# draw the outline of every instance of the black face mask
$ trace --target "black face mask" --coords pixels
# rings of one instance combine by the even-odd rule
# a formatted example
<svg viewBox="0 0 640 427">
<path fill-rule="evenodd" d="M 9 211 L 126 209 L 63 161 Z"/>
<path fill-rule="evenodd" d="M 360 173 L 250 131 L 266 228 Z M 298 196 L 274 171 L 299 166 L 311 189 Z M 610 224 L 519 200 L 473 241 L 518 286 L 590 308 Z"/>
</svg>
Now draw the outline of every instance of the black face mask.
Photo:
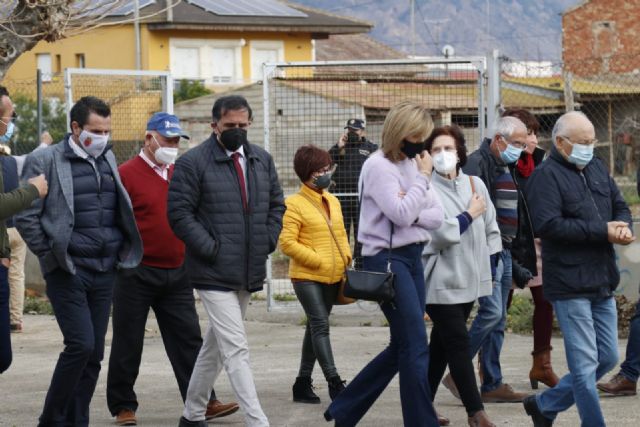
<svg viewBox="0 0 640 427">
<path fill-rule="evenodd" d="M 356 143 L 361 141 L 361 137 L 357 134 L 354 132 L 348 132 L 347 135 L 347 142 L 350 143 Z"/>
<path fill-rule="evenodd" d="M 425 146 L 424 142 L 417 143 L 413 143 L 405 139 L 403 142 L 403 146 L 401 150 L 408 158 L 412 159 L 425 150 Z"/>
<path fill-rule="evenodd" d="M 239 128 L 235 128 L 227 129 L 220 134 L 219 139 L 223 146 L 228 150 L 234 152 L 241 146 L 247 143 L 247 130 L 245 129 Z"/>
</svg>

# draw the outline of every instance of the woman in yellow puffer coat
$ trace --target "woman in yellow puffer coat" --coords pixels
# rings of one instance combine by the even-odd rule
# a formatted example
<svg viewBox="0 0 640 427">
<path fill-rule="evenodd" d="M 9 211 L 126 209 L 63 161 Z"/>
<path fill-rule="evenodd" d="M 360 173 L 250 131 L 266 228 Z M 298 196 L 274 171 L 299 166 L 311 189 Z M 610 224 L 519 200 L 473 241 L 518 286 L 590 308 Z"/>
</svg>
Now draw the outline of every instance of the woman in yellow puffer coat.
<svg viewBox="0 0 640 427">
<path fill-rule="evenodd" d="M 345 269 L 351 263 L 351 252 L 344 226 L 340 203 L 337 198 L 326 191 L 331 182 L 331 159 L 328 152 L 312 145 L 306 145 L 299 148 L 294 157 L 294 169 L 303 184 L 299 192 L 288 197 L 285 202 L 287 207 L 283 220 L 283 227 L 279 240 L 281 250 L 291 258 L 289 272 L 295 292 L 307 316 L 307 323 L 302 348 L 302 355 L 298 376 L 293 386 L 293 400 L 302 403 L 320 403 L 320 399 L 313 391 L 311 376 L 316 357 L 328 383 L 329 395 L 332 400 L 343 390 L 345 386 L 336 369 L 330 342 L 329 325 L 329 315 L 336 298 Z"/>
</svg>

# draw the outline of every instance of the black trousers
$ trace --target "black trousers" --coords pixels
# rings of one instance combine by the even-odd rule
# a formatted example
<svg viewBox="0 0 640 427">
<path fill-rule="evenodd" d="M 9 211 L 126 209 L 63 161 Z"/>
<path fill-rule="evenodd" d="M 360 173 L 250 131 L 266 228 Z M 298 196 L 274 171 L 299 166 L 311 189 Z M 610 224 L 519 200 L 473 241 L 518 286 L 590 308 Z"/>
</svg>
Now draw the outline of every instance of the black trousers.
<svg viewBox="0 0 640 427">
<path fill-rule="evenodd" d="M 45 275 L 46 291 L 64 339 L 64 350 L 59 356 L 46 397 L 39 423 L 39 427 L 60 427 L 64 426 L 85 427 L 89 425 L 89 408 L 98 378 L 104 353 L 105 337 L 108 326 L 115 276 L 115 271 L 103 272 L 96 272 L 77 267 L 75 276 L 58 268 Z"/>
<path fill-rule="evenodd" d="M 469 337 L 466 322 L 473 306 L 473 302 L 461 304 L 444 305 L 436 304 L 426 304 L 426 311 L 433 323 L 430 341 L 430 355 L 428 373 L 429 384 L 432 391 L 432 399 L 434 399 L 439 385 L 448 363 L 450 372 L 460 394 L 461 399 L 469 416 L 473 416 L 477 412 L 484 409 L 478 389 L 469 347 Z"/>
<path fill-rule="evenodd" d="M 351 230 L 353 229 L 355 242 L 354 246 L 353 259 L 354 259 L 356 268 L 362 268 L 362 256 L 361 254 L 362 244 L 357 241 L 360 210 L 359 198 L 356 196 L 341 196 L 339 199 L 341 207 L 345 229 L 350 240 Z"/>
<path fill-rule="evenodd" d="M 4 265 L 0 264 L 0 374 L 7 370 L 11 364 L 12 360 L 12 353 L 10 333 L 10 312 L 9 308 L 10 304 L 10 289 L 8 279 L 8 270 Z"/>
<path fill-rule="evenodd" d="M 307 322 L 303 341 L 300 367 L 298 377 L 311 377 L 316 358 L 318 361 L 326 380 L 338 375 L 333 356 L 330 340 L 330 332 L 329 317 L 339 289 L 338 285 L 330 285 L 309 281 L 294 282 L 294 291 L 304 310 L 307 317 Z"/>
<path fill-rule="evenodd" d="M 156 316 L 165 348 L 176 378 L 184 402 L 191 374 L 202 343 L 201 332 L 192 289 L 184 267 L 173 269 L 161 269 L 140 264 L 137 268 L 120 270 L 117 276 L 113 299 L 113 336 L 107 380 L 107 403 L 110 411 L 114 416 L 123 409 L 137 410 L 138 402 L 134 387 L 139 371 L 143 347 L 145 330 L 149 309 L 152 308 Z"/>
</svg>

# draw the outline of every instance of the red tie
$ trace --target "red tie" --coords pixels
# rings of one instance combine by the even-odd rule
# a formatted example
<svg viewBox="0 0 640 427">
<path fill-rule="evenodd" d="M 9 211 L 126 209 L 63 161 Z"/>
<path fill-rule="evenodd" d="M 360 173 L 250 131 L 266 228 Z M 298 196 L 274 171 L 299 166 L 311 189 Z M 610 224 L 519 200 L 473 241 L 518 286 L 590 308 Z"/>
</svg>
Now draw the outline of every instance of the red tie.
<svg viewBox="0 0 640 427">
<path fill-rule="evenodd" d="M 243 206 L 245 213 L 247 210 L 247 197 L 245 183 L 245 179 L 243 170 L 239 160 L 241 155 L 237 152 L 233 152 L 231 156 L 233 160 L 235 169 L 237 174 L 240 187 Z"/>
</svg>

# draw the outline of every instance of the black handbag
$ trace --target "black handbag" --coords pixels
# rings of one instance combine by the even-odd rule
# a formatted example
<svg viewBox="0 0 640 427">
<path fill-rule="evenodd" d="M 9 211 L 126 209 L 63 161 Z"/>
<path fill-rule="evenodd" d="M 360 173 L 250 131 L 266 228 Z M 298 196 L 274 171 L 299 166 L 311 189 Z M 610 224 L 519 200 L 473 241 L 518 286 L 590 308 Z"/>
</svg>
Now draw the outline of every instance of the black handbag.
<svg viewBox="0 0 640 427">
<path fill-rule="evenodd" d="M 353 268 L 347 269 L 343 293 L 347 297 L 377 302 L 381 304 L 387 302 L 391 302 L 394 298 L 395 294 L 395 290 L 394 286 L 395 276 L 391 269 L 392 236 L 395 224 L 391 223 L 390 241 L 386 272 L 378 272 L 362 270 L 357 270 Z"/>
</svg>

